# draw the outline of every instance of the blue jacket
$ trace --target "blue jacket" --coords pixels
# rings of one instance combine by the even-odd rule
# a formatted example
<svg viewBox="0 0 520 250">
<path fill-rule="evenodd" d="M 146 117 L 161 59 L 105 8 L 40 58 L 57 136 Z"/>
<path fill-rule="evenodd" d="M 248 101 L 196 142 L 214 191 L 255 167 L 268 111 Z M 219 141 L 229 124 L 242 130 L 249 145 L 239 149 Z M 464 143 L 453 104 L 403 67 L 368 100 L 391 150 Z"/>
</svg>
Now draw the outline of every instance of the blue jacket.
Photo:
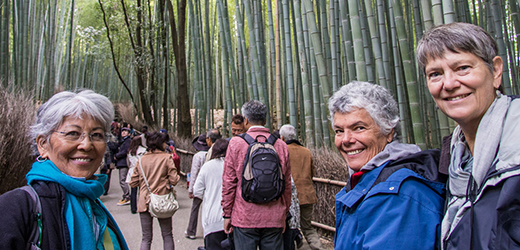
<svg viewBox="0 0 520 250">
<path fill-rule="evenodd" d="M 336 222 L 335 249 L 438 249 L 440 245 L 440 225 L 443 214 L 445 187 L 444 183 L 445 177 L 439 175 L 437 170 L 439 155 L 439 150 L 429 150 L 416 153 L 391 162 L 386 162 L 380 166 L 364 174 L 357 185 L 351 190 L 350 179 L 345 187 L 336 196 Z"/>
</svg>

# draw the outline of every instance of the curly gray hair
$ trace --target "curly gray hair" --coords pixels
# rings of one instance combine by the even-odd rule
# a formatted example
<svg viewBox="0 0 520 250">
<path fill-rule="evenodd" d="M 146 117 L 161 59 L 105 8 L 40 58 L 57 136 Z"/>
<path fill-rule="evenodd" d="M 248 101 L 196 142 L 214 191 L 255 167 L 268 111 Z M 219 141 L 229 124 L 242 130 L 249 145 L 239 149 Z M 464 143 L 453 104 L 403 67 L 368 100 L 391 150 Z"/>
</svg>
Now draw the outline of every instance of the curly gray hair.
<svg viewBox="0 0 520 250">
<path fill-rule="evenodd" d="M 60 126 L 61 126 L 66 117 L 71 117 L 83 119 L 86 116 L 98 121 L 104 125 L 105 131 L 110 131 L 110 126 L 111 122 L 114 118 L 114 110 L 113 105 L 108 98 L 91 90 L 81 90 L 77 92 L 64 91 L 54 95 L 38 109 L 35 122 L 30 129 L 31 130 L 30 135 L 33 142 L 33 152 L 38 154 L 36 143 L 36 138 L 41 135 L 45 136 L 48 140 L 52 132 Z"/>
<path fill-rule="evenodd" d="M 398 107 L 396 102 L 388 90 L 381 86 L 365 82 L 354 81 L 337 90 L 329 100 L 330 123 L 334 126 L 334 114 L 338 112 L 341 113 L 349 113 L 358 109 L 365 109 L 374 121 L 380 128 L 383 135 L 389 135 L 393 130 L 395 131 L 394 140 L 396 140 L 398 133 L 400 129 L 399 124 L 399 114 Z"/>
</svg>

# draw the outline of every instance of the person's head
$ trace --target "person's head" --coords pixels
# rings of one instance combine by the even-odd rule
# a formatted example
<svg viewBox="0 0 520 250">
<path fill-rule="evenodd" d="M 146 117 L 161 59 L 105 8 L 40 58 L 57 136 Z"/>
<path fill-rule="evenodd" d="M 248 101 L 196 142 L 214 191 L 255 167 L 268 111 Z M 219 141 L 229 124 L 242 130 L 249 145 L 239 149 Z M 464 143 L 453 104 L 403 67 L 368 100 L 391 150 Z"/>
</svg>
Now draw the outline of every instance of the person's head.
<svg viewBox="0 0 520 250">
<path fill-rule="evenodd" d="M 206 136 L 206 142 L 209 147 L 211 147 L 216 140 L 221 138 L 222 137 L 219 130 L 217 129 L 211 129 L 207 131 Z"/>
<path fill-rule="evenodd" d="M 130 135 L 130 131 L 132 131 L 128 128 L 126 127 L 123 127 L 121 131 L 121 135 L 122 137 L 126 137 Z"/>
<path fill-rule="evenodd" d="M 159 132 L 155 132 L 148 135 L 147 140 L 147 151 L 151 152 L 155 150 L 165 151 L 167 146 L 167 143 L 169 139 L 167 134 L 161 133 Z"/>
<path fill-rule="evenodd" d="M 298 139 L 297 138 L 296 130 L 293 125 L 287 124 L 281 127 L 279 132 L 282 140 L 287 141 L 294 140 Z"/>
<path fill-rule="evenodd" d="M 142 128 L 142 133 L 145 134 L 148 132 L 148 126 L 144 125 Z"/>
<path fill-rule="evenodd" d="M 225 157 L 226 155 L 227 148 L 229 143 L 228 140 L 224 139 L 217 139 L 213 145 L 212 154 L 210 159 L 220 158 L 221 157 Z"/>
<path fill-rule="evenodd" d="M 386 145 L 396 139 L 399 126 L 399 116 L 397 104 L 388 90 L 380 86 L 365 82 L 360 82 L 354 81 L 342 87 L 337 91 L 333 95 L 329 100 L 329 104 L 330 118 L 335 135 L 335 144 L 350 168 L 357 173 L 367 162 L 384 149 Z"/>
<path fill-rule="evenodd" d="M 138 148 L 142 145 L 142 140 L 141 136 L 136 136 L 131 140 L 129 148 L 129 153 L 132 155 L 136 155 L 137 153 Z"/>
<path fill-rule="evenodd" d="M 200 134 L 199 136 L 194 138 L 192 142 L 193 147 L 198 151 L 207 151 L 209 150 L 209 146 L 207 145 L 206 134 Z"/>
<path fill-rule="evenodd" d="M 252 100 L 247 102 L 243 105 L 241 110 L 244 117 L 244 123 L 246 131 L 250 127 L 256 125 L 264 126 L 266 123 L 267 109 L 266 105 L 265 105 L 259 101 L 255 100 Z"/>
<path fill-rule="evenodd" d="M 108 98 L 89 90 L 84 90 L 77 92 L 66 91 L 58 93 L 53 96 L 38 109 L 35 122 L 31 128 L 31 138 L 35 142 L 34 146 L 40 158 L 47 159 L 53 162 L 60 171 L 70 176 L 79 177 L 90 178 L 100 166 L 106 149 L 106 135 L 110 130 L 110 126 L 114 116 L 114 109 L 112 104 Z"/>
<path fill-rule="evenodd" d="M 165 129 L 160 129 L 159 132 L 161 133 L 168 134 L 168 131 Z"/>
<path fill-rule="evenodd" d="M 417 48 L 417 60 L 425 75 L 429 90 L 438 107 L 447 115 L 458 123 L 464 131 L 471 131 L 475 133 L 481 119 L 495 98 L 500 87 L 502 76 L 503 60 L 498 54 L 498 46 L 492 37 L 481 27 L 467 23 L 453 23 L 434 27 L 422 36 Z"/>
<path fill-rule="evenodd" d="M 244 125 L 244 117 L 240 114 L 236 114 L 232 117 L 231 122 L 231 131 L 233 136 L 236 136 L 245 132 Z"/>
</svg>

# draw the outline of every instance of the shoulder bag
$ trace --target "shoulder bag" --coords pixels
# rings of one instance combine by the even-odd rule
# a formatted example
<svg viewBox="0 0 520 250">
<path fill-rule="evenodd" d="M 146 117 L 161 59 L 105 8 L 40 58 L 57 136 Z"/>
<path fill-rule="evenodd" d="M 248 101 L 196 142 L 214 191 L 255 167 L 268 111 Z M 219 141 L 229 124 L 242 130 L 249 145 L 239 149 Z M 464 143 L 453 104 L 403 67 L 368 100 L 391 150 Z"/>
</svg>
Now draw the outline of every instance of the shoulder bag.
<svg viewBox="0 0 520 250">
<path fill-rule="evenodd" d="M 168 218 L 173 216 L 175 212 L 179 209 L 179 205 L 177 200 L 176 200 L 174 195 L 171 189 L 168 194 L 162 195 L 154 194 L 151 190 L 148 183 L 143 169 L 142 170 L 141 158 L 139 158 L 139 168 L 142 174 L 146 185 L 149 192 L 150 202 L 149 200 L 148 210 L 151 216 L 158 218 Z"/>
</svg>

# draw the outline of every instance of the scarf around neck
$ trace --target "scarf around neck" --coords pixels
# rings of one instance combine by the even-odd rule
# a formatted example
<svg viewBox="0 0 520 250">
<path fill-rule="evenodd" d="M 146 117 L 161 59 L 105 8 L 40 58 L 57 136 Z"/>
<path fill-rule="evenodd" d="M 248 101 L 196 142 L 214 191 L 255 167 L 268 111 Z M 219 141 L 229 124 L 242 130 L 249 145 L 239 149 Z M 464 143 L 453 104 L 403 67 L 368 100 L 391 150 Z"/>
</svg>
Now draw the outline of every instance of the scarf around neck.
<svg viewBox="0 0 520 250">
<path fill-rule="evenodd" d="M 441 233 L 442 239 L 446 240 L 449 236 L 462 217 L 463 212 L 470 207 L 467 195 L 468 185 L 471 176 L 476 185 L 476 191 L 480 189 L 490 168 L 493 164 L 496 158 L 502 135 L 505 119 L 511 102 L 511 98 L 500 93 L 495 99 L 482 118 L 478 127 L 473 152 L 473 163 L 470 169 L 464 169 L 464 158 L 467 145 L 464 140 L 464 135 L 460 126 L 456 127 L 453 133 L 450 149 L 451 153 L 451 157 L 449 169 L 449 192 L 452 196 L 448 203 L 445 216 L 442 222 Z"/>
<path fill-rule="evenodd" d="M 421 151 L 417 145 L 400 143 L 400 142 L 396 140 L 387 144 L 383 150 L 376 155 L 363 166 L 360 170 L 367 172 L 372 170 L 380 166 L 384 163 L 388 161 L 393 161 L 398 159 Z M 349 169 L 350 175 L 354 174 L 353 170 Z"/>
<path fill-rule="evenodd" d="M 68 227 L 72 249 L 86 249 L 84 250 L 98 249 L 103 240 L 102 236 L 107 226 L 108 217 L 103 207 L 95 202 L 104 192 L 103 184 L 107 181 L 107 175 L 96 175 L 95 179 L 88 180 L 84 178 L 76 178 L 65 174 L 58 169 L 49 159 L 45 161 L 33 163 L 32 167 L 26 176 L 29 185 L 35 181 L 45 181 L 57 183 L 63 187 L 66 191 L 64 210 L 65 219 Z"/>
</svg>

